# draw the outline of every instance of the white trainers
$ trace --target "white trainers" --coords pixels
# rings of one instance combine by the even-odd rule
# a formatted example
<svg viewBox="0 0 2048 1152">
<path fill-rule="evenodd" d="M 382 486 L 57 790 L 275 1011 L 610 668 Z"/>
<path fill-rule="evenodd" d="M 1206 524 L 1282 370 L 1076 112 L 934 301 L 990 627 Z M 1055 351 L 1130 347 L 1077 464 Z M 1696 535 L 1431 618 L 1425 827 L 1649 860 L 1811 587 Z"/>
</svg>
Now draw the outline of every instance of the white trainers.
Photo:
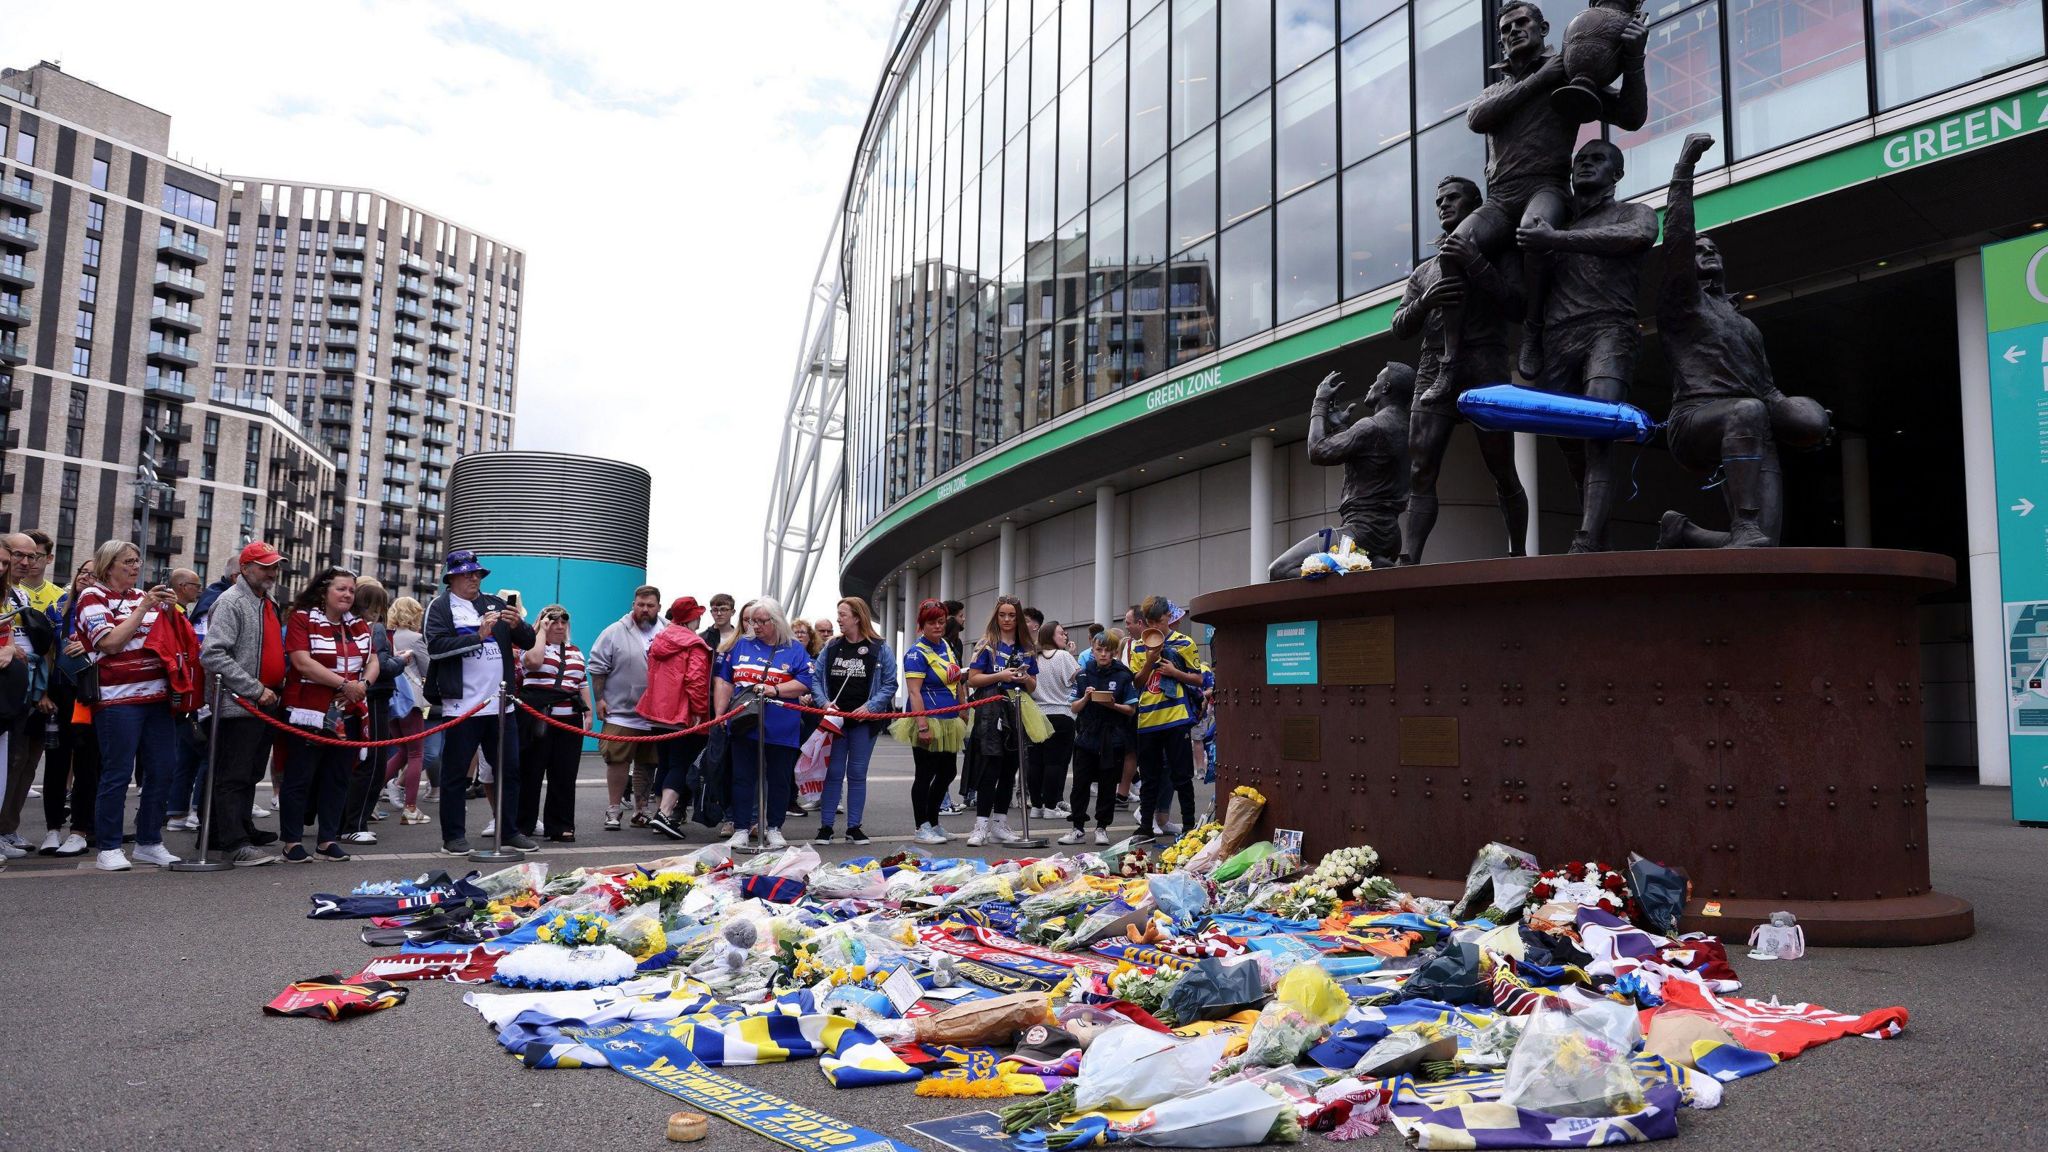
<svg viewBox="0 0 2048 1152">
<path fill-rule="evenodd" d="M 990 820 L 986 817 L 977 817 L 975 825 L 968 837 L 966 842 L 969 847 L 979 847 L 985 845 L 988 841 L 990 833 Z"/>
<path fill-rule="evenodd" d="M 340 837 L 342 841 L 354 844 L 375 844 L 379 841 L 375 832 L 366 831 L 345 833 Z"/>
<path fill-rule="evenodd" d="M 10 842 L 0 838 L 0 858 L 13 859 L 27 855 L 27 850 L 16 846 Z"/>
<path fill-rule="evenodd" d="M 38 850 L 39 855 L 54 855 L 62 844 L 65 836 L 60 830 L 52 829 L 47 832 Z"/>
<path fill-rule="evenodd" d="M 1008 827 L 1006 814 L 998 814 L 992 817 L 991 830 L 999 842 L 1005 844 L 1013 844 L 1022 842 L 1025 838 L 1019 833 Z"/>
<path fill-rule="evenodd" d="M 75 857 L 83 854 L 89 849 L 89 842 L 80 834 L 75 832 L 67 836 L 53 854 L 58 857 Z"/>
<path fill-rule="evenodd" d="M 1094 832 L 1093 836 L 1094 844 L 1102 846 L 1108 846 L 1111 842 L 1106 830 L 1102 828 L 1097 828 Z"/>
<path fill-rule="evenodd" d="M 132 866 L 129 859 L 118 849 L 99 852 L 97 857 L 95 866 L 100 870 L 114 872 L 130 870 Z"/>
<path fill-rule="evenodd" d="M 19 848 L 26 850 L 29 846 L 27 840 L 17 832 L 7 834 L 0 839 L 13 846 Z"/>
<path fill-rule="evenodd" d="M 1176 837 L 1181 836 L 1184 830 L 1183 826 L 1179 823 L 1171 821 L 1166 821 L 1163 826 L 1162 834 Z"/>
<path fill-rule="evenodd" d="M 769 828 L 766 833 L 767 846 L 771 849 L 782 849 L 787 847 L 787 842 L 779 829 Z"/>
<path fill-rule="evenodd" d="M 161 843 L 139 846 L 134 850 L 133 857 L 134 862 L 164 867 L 180 862 L 181 858 L 171 852 Z"/>
<path fill-rule="evenodd" d="M 727 842 L 727 847 L 735 849 L 749 847 L 750 829 L 739 829 L 733 833 Z"/>
<path fill-rule="evenodd" d="M 1062 845 L 1080 844 L 1085 840 L 1085 834 L 1080 828 L 1074 828 L 1059 838 L 1057 842 Z"/>
<path fill-rule="evenodd" d="M 260 804 L 253 804 L 251 810 L 251 814 L 253 818 L 258 819 L 268 818 L 273 815 L 273 810 Z"/>
<path fill-rule="evenodd" d="M 480 830 L 479 837 L 489 837 L 495 834 L 495 820 L 491 820 Z"/>
<path fill-rule="evenodd" d="M 914 842 L 922 844 L 937 844 L 943 842 L 936 838 L 932 826 L 928 824 L 918 826 L 913 836 Z"/>
<path fill-rule="evenodd" d="M 194 832 L 200 830 L 200 815 L 196 812 L 186 814 L 182 819 L 172 821 L 166 826 L 167 830 Z"/>
</svg>

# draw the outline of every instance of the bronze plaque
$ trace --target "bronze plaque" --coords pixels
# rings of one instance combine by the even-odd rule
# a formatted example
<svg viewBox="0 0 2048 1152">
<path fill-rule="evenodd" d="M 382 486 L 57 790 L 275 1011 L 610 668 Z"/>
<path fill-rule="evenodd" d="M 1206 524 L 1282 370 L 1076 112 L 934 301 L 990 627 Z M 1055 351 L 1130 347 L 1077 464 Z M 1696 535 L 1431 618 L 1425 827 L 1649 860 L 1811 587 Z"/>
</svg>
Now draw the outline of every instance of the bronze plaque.
<svg viewBox="0 0 2048 1152">
<path fill-rule="evenodd" d="M 1320 717 L 1314 716 L 1285 717 L 1281 721 L 1281 759 L 1289 761 L 1319 762 L 1321 758 Z"/>
<path fill-rule="evenodd" d="M 1400 717 L 1398 723 L 1398 741 L 1399 763 L 1403 766 L 1436 767 L 1456 767 L 1460 764 L 1459 751 L 1458 722 L 1456 717 Z"/>
<path fill-rule="evenodd" d="M 1391 615 L 1346 620 L 1326 621 L 1320 625 L 1319 642 L 1320 681 L 1326 684 L 1353 685 L 1390 685 L 1395 683 L 1394 621 Z"/>
</svg>

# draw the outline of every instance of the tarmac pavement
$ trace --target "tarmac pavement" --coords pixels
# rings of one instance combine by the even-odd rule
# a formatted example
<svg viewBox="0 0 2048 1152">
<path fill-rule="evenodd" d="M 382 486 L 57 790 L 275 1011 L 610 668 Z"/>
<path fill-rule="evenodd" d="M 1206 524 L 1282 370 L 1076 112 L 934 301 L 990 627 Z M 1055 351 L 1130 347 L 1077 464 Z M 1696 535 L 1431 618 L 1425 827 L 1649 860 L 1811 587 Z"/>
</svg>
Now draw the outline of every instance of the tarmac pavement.
<svg viewBox="0 0 2048 1152">
<path fill-rule="evenodd" d="M 278 865 L 211 874 L 97 873 L 89 861 L 26 857 L 0 872 L 0 922 L 6 925 L 5 984 L 15 1005 L 0 1053 L 0 1150 L 447 1149 L 665 1148 L 665 1117 L 689 1105 L 605 1069 L 528 1071 L 501 1051 L 457 984 L 414 982 L 403 1006 L 339 1023 L 263 1016 L 261 1006 L 294 980 L 356 969 L 374 953 L 355 937 L 361 923 L 306 920 L 308 895 L 465 863 L 438 855 L 435 825 L 402 828 L 390 819 L 375 826 L 382 840 L 345 864 Z M 2035 978 L 2048 945 L 2041 877 L 2047 831 L 2013 826 L 2006 791 L 1937 780 L 1928 795 L 1935 886 L 1976 904 L 1977 936 L 1956 945 L 1896 950 L 1814 949 L 1800 962 L 1753 962 L 1729 942 L 1747 995 L 1809 1001 L 1850 1012 L 1903 1003 L 1913 1014 L 1906 1032 L 1890 1041 L 1845 1038 L 1729 1088 L 1722 1109 L 1681 1115 L 1684 1148 L 1921 1149 L 1944 1147 L 2048 1148 L 2048 1127 L 2033 1094 L 2048 1053 L 2043 1024 L 2048 995 Z M 905 1086 L 835 1091 L 810 1061 L 723 1070 L 724 1075 L 932 1152 L 941 1150 L 902 1125 L 975 1110 L 975 1102 L 918 1098 Z M 678 847 L 648 830 L 602 831 L 602 766 L 586 758 L 576 846 L 545 844 L 539 858 L 558 867 L 650 859 Z M 888 742 L 876 751 L 865 824 L 874 846 L 823 848 L 826 859 L 883 851 L 909 839 L 908 755 Z M 727 1152 L 773 1145 L 714 1116 L 705 1149 Z M 793 814 L 784 828 L 793 841 L 815 828 Z M 1391 1128 L 1359 1147 L 1400 1147 Z M 166 842 L 183 854 L 195 838 L 176 832 Z M 483 801 L 471 802 L 470 828 L 487 819 Z M 948 829 L 962 833 L 972 817 L 951 817 Z M 712 839 L 696 827 L 684 849 Z"/>
</svg>

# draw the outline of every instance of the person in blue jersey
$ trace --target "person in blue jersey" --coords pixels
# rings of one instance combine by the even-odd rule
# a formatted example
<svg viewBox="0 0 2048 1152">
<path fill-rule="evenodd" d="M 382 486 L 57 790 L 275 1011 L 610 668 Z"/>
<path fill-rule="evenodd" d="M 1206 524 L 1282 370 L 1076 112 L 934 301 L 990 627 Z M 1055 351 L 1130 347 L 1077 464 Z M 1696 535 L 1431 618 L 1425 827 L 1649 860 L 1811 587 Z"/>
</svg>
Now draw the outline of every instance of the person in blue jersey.
<svg viewBox="0 0 2048 1152">
<path fill-rule="evenodd" d="M 972 728 L 979 753 L 977 764 L 978 779 L 972 782 L 977 820 L 967 842 L 971 846 L 985 845 L 992 836 L 1003 844 L 1019 842 L 1023 837 L 1007 826 L 1007 815 L 1017 772 L 1017 756 L 1021 734 L 1007 706 L 989 705 L 976 710 Z M 968 664 L 968 686 L 975 700 L 1015 690 L 1026 696 L 1036 689 L 1038 667 L 1036 649 L 1023 618 L 1024 607 L 1018 598 L 1001 595 Z"/>
<path fill-rule="evenodd" d="M 956 756 L 965 743 L 968 724 L 957 715 L 901 717 L 890 726 L 891 736 L 910 746 L 914 770 L 911 794 L 917 843 L 942 845 L 951 839 L 939 825 L 942 803 L 956 771 Z M 918 634 L 903 656 L 903 674 L 909 710 L 928 712 L 956 706 L 966 676 L 945 636 L 950 615 L 943 601 L 925 599 L 917 612 Z"/>
<path fill-rule="evenodd" d="M 1130 670 L 1117 658 L 1121 637 L 1115 630 L 1097 633 L 1092 643 L 1090 660 L 1081 666 L 1073 679 L 1069 709 L 1074 716 L 1072 789 L 1068 817 L 1074 827 L 1058 841 L 1065 846 L 1083 842 L 1090 808 L 1090 791 L 1093 787 L 1096 827 L 1093 838 L 1098 846 L 1111 843 L 1107 832 L 1115 813 L 1115 788 L 1119 778 L 1129 719 L 1136 713 L 1138 693 Z"/>
<path fill-rule="evenodd" d="M 729 846 L 745 847 L 758 809 L 763 836 L 768 848 L 779 849 L 787 846 L 780 830 L 794 789 L 794 772 L 801 744 L 801 718 L 797 712 L 771 704 L 759 719 L 743 715 L 728 722 L 729 750 L 733 777 L 730 816 L 735 828 Z M 721 657 L 714 675 L 714 715 L 728 711 L 737 692 L 750 691 L 775 699 L 792 701 L 809 693 L 813 669 L 809 652 L 793 639 L 786 614 L 777 601 L 765 597 L 752 603 L 743 624 L 746 630 Z M 765 761 L 765 796 L 761 796 L 761 764 Z"/>
<path fill-rule="evenodd" d="M 1139 608 L 1145 625 L 1129 666 L 1140 688 L 1137 722 L 1137 751 L 1141 791 L 1138 838 L 1180 834 L 1180 828 L 1167 821 L 1172 798 L 1179 797 L 1184 826 L 1194 825 L 1192 729 L 1200 709 L 1197 701 L 1207 668 L 1194 641 L 1174 626 L 1184 613 L 1165 597 L 1151 596 Z"/>
</svg>

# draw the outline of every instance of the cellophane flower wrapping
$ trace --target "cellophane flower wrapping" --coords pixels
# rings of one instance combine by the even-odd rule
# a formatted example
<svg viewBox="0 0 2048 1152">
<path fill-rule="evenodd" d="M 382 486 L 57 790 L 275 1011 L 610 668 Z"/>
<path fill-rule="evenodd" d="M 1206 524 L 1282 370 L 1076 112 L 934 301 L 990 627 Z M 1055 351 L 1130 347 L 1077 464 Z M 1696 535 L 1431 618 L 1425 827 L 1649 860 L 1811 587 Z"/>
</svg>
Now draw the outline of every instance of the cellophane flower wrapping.
<svg viewBox="0 0 2048 1152">
<path fill-rule="evenodd" d="M 1242 850 L 1254 841 L 1258 824 L 1266 803 L 1264 796 L 1255 789 L 1241 785 L 1232 791 L 1227 799 L 1220 837 L 1222 844 L 1220 851 L 1226 857 Z"/>
<path fill-rule="evenodd" d="M 1084 1112 L 1105 1108 L 1139 1109 L 1194 1092 L 1208 1085 L 1210 1073 L 1228 1043 L 1228 1037 L 1213 1035 L 1187 1040 L 1136 1025 L 1123 1025 L 1103 1031 L 1084 1052 L 1076 1087 L 1076 1110 Z"/>
<path fill-rule="evenodd" d="M 1501 1102 L 1527 1110 L 1569 1117 L 1619 1116 L 1640 1112 L 1646 1105 L 1643 1089 L 1630 1064 L 1630 1054 L 1587 1025 L 1564 1002 L 1547 998 L 1537 1004 L 1507 1062 Z"/>
</svg>

